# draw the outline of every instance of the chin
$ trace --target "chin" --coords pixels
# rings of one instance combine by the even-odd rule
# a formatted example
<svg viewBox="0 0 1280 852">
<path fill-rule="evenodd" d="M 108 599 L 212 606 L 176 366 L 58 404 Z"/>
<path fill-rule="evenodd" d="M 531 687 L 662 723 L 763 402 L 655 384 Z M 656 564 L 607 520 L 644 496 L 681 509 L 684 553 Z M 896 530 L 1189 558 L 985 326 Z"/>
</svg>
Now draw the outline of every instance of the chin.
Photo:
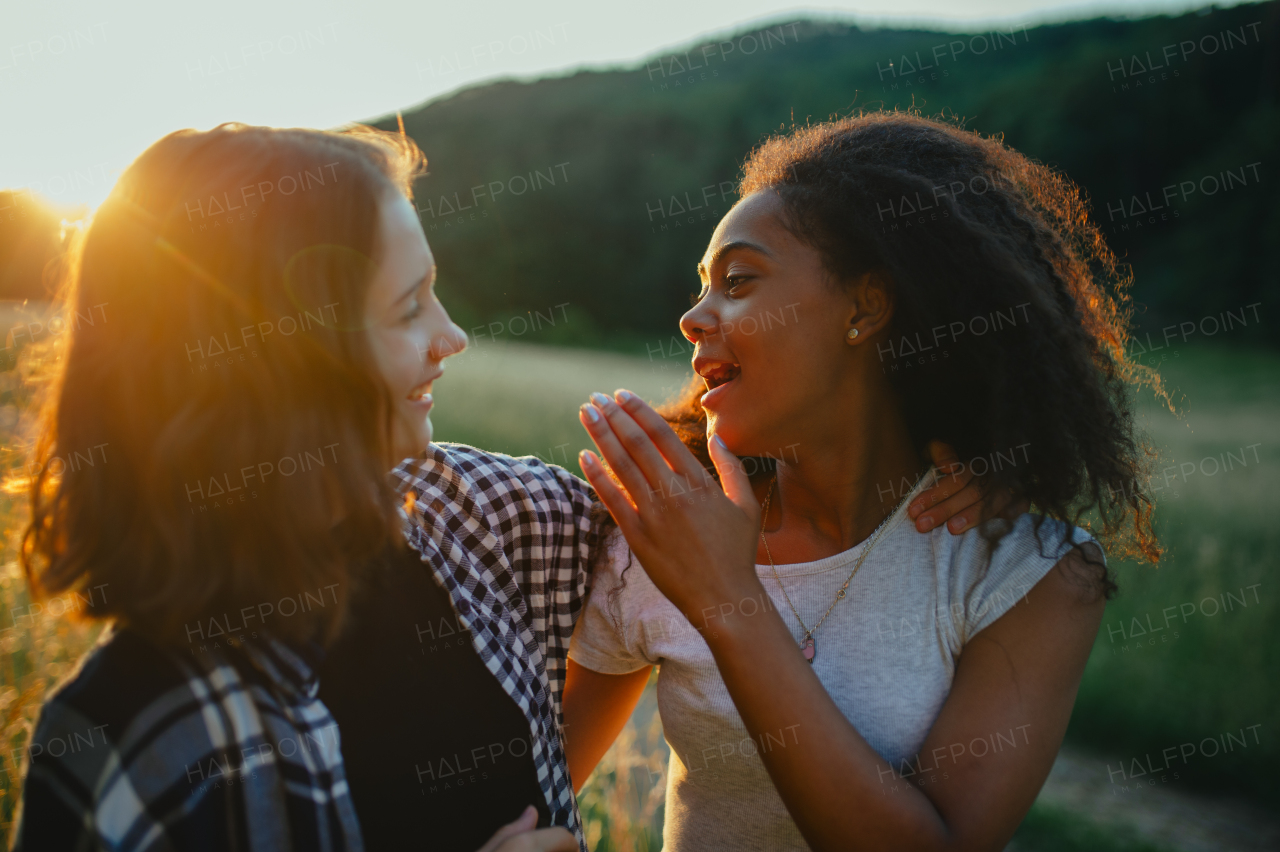
<svg viewBox="0 0 1280 852">
<path fill-rule="evenodd" d="M 730 451 L 739 456 L 750 455 L 745 446 L 750 442 L 745 440 L 741 430 L 736 428 L 722 416 L 709 413 L 707 424 L 707 436 L 709 441 L 715 435 L 719 436 Z"/>
<path fill-rule="evenodd" d="M 708 412 L 708 421 L 707 436 L 709 441 L 713 435 L 718 435 L 732 454 L 741 457 L 759 457 L 768 455 L 777 456 L 780 452 L 779 448 L 766 446 L 759 433 L 753 430 L 740 419 L 715 415 Z"/>
<path fill-rule="evenodd" d="M 419 456 L 433 440 L 433 429 L 429 420 L 424 424 L 414 424 L 413 428 L 408 428 L 407 424 L 398 431 L 395 442 L 397 463 L 401 460 Z"/>
</svg>

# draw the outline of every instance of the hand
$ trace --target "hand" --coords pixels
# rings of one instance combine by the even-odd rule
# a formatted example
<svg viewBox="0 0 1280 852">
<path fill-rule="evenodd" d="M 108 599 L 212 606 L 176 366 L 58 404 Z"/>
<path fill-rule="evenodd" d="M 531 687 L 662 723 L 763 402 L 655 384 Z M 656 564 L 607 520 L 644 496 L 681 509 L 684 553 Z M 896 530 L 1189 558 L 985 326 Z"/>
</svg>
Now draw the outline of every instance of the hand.
<svg viewBox="0 0 1280 852">
<path fill-rule="evenodd" d="M 500 828 L 478 852 L 577 852 L 579 847 L 572 834 L 562 827 L 535 829 L 537 822 L 537 810 L 530 804 L 518 819 Z"/>
<path fill-rule="evenodd" d="M 717 438 L 710 440 L 710 456 L 721 478 L 718 485 L 659 415 L 634 394 L 618 390 L 615 400 L 598 393 L 580 411 L 581 421 L 623 487 L 612 481 L 598 458 L 587 450 L 579 455 L 583 471 L 614 518 L 653 583 L 695 626 L 707 622 L 707 612 L 764 593 L 755 572 L 756 540 L 760 523 L 760 509 L 741 463 Z"/>
<path fill-rule="evenodd" d="M 932 441 L 929 446 L 931 459 L 939 474 L 937 484 L 918 495 L 908 507 L 908 515 L 914 520 L 918 531 L 926 532 L 945 522 L 949 531 L 956 536 L 985 521 L 997 516 L 1012 520 L 1029 510 L 1029 502 L 1015 499 L 1006 489 L 989 493 L 983 477 L 975 477 L 970 466 L 961 463 L 950 446 L 940 441 Z"/>
</svg>

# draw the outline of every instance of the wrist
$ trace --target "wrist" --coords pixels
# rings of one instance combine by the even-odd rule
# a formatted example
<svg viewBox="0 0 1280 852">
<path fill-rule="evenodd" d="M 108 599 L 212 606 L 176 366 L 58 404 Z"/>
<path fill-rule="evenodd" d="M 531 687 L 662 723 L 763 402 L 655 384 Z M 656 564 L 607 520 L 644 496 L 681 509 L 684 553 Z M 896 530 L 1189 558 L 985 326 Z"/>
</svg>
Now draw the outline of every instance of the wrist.
<svg viewBox="0 0 1280 852">
<path fill-rule="evenodd" d="M 753 565 L 752 573 L 731 585 L 703 595 L 682 607 L 685 615 L 692 625 L 701 631 L 718 633 L 724 630 L 733 629 L 743 623 L 748 623 L 764 614 L 777 611 L 774 603 L 755 574 Z"/>
</svg>

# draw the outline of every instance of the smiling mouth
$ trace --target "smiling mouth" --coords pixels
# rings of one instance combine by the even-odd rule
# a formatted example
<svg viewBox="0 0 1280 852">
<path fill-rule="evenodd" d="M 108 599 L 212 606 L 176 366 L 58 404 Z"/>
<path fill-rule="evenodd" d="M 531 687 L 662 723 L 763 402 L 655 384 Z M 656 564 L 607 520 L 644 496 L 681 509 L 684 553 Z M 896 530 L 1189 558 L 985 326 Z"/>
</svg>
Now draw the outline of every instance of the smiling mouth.
<svg viewBox="0 0 1280 852">
<path fill-rule="evenodd" d="M 438 376 L 428 381 L 421 384 L 412 389 L 407 395 L 407 399 L 413 402 L 424 402 L 430 400 L 432 396 L 433 382 Z"/>
<path fill-rule="evenodd" d="M 740 376 L 741 370 L 739 365 L 725 362 L 714 364 L 701 374 L 709 392 L 731 382 Z"/>
</svg>

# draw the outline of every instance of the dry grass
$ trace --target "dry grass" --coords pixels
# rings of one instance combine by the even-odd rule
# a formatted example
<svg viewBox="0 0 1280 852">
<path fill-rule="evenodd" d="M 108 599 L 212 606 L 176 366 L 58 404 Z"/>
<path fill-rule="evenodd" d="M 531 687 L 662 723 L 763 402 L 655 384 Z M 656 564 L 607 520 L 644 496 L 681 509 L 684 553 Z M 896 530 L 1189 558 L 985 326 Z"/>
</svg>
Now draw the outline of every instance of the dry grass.
<svg viewBox="0 0 1280 852">
<path fill-rule="evenodd" d="M 1278 504 L 1272 479 L 1280 436 L 1280 357 L 1211 352 L 1188 352 L 1161 369 L 1187 394 L 1181 420 L 1148 403 L 1141 406 L 1143 423 L 1167 466 L 1257 444 L 1248 466 L 1226 474 L 1176 476 L 1161 498 L 1162 536 L 1171 546 L 1168 562 L 1157 570 L 1121 565 L 1122 596 L 1108 607 L 1107 623 L 1261 580 L 1266 566 L 1275 564 L 1274 512 Z M 1263 680 L 1276 673 L 1276 606 L 1265 585 L 1262 606 L 1225 619 L 1192 626 L 1176 649 L 1123 659 L 1115 657 L 1102 634 L 1087 671 L 1073 723 L 1074 738 L 1114 753 L 1137 753 L 1205 731 L 1276 720 Z M 453 358 L 437 388 L 436 436 L 515 454 L 533 454 L 576 471 L 576 452 L 590 443 L 576 419 L 576 409 L 590 391 L 627 387 L 653 401 L 665 398 L 689 376 L 687 361 L 634 358 L 608 353 L 490 344 Z M 0 493 L 0 522 L 5 532 L 0 580 L 0 713 L 4 742 L 0 760 L 0 843 L 8 839 L 19 785 L 22 754 L 42 698 L 92 642 L 96 631 L 76 624 L 66 613 L 77 601 L 47 602 L 44 610 L 32 609 L 14 559 L 26 500 L 7 490 Z M 667 756 L 651 682 L 634 717 L 586 785 L 580 800 L 592 849 L 644 852 L 660 849 Z M 6 438 L 2 458 L 11 480 L 22 478 L 22 448 L 11 441 L 29 400 L 15 371 L 0 371 L 0 425 Z M 1243 763 L 1198 767 L 1208 781 L 1238 775 L 1239 784 L 1275 786 L 1259 775 L 1275 750 L 1264 748 L 1241 755 Z"/>
<path fill-rule="evenodd" d="M 437 437 L 441 440 L 461 440 L 490 449 L 537 456 L 576 470 L 576 452 L 589 443 L 574 414 L 589 392 L 627 386 L 650 398 L 661 398 L 688 376 L 687 362 L 644 362 L 613 354 L 484 344 L 449 361 L 447 376 L 438 385 Z M 16 360 L 12 336 L 0 356 L 0 523 L 4 535 L 0 556 L 0 848 L 8 848 L 24 771 L 23 757 L 45 694 L 70 672 L 101 630 L 74 618 L 86 605 L 85 597 L 69 595 L 33 604 L 17 561 L 20 534 L 27 517 L 25 490 L 27 447 L 20 435 L 29 435 L 32 394 L 26 378 L 29 350 Z M 642 731 L 631 724 L 603 761 L 583 799 L 589 830 L 601 850 L 646 850 L 659 848 L 666 751 L 656 710 L 648 709 Z M 0 303 L 0 329 L 41 320 L 44 306 L 27 308 Z"/>
</svg>

